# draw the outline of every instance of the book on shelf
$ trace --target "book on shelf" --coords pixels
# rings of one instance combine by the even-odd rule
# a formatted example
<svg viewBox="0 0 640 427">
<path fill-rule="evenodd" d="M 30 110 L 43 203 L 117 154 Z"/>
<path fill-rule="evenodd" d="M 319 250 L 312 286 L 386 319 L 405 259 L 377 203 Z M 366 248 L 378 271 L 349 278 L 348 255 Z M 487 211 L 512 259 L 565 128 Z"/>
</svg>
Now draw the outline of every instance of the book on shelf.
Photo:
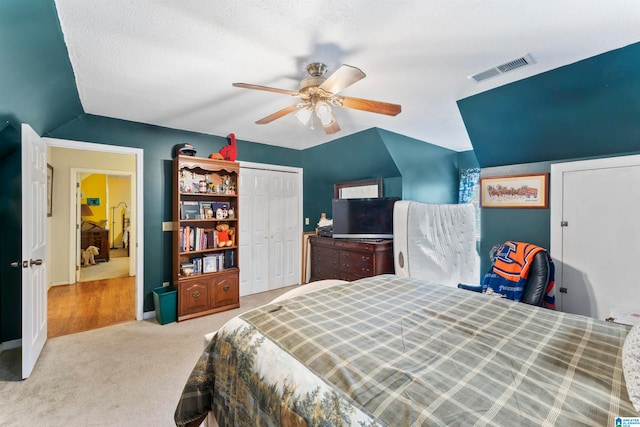
<svg viewBox="0 0 640 427">
<path fill-rule="evenodd" d="M 224 268 L 233 268 L 235 265 L 235 253 L 233 249 L 229 249 L 224 251 Z"/>
<path fill-rule="evenodd" d="M 183 226 L 185 227 L 180 227 L 181 241 L 182 245 L 181 246 L 181 251 L 187 252 L 195 250 L 195 246 L 194 231 L 192 227 L 188 226 Z"/>
<path fill-rule="evenodd" d="M 181 226 L 179 230 L 180 238 L 180 252 L 198 251 L 216 248 L 217 246 L 217 236 L 214 229 L 210 228 L 186 226 Z"/>
<path fill-rule="evenodd" d="M 215 218 L 215 214 L 214 203 L 209 201 L 199 201 L 200 213 L 201 214 L 203 219 L 210 219 Z"/>
<path fill-rule="evenodd" d="M 202 258 L 194 258 L 192 259 L 193 267 L 193 272 L 194 274 L 198 274 L 202 273 L 202 268 L 203 262 Z"/>
<path fill-rule="evenodd" d="M 200 211 L 200 205 L 198 201 L 181 201 L 180 206 L 180 219 L 185 220 L 202 219 L 201 209 Z"/>
</svg>

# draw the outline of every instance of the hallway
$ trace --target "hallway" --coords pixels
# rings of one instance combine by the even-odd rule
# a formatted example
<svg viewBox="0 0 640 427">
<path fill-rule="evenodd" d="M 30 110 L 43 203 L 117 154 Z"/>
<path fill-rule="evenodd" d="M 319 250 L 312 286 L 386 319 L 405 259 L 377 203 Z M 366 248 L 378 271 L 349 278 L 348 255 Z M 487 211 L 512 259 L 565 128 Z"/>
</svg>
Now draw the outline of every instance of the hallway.
<svg viewBox="0 0 640 427">
<path fill-rule="evenodd" d="M 116 324 L 135 320 L 135 276 L 127 276 L 118 278 L 106 279 L 87 282 L 79 282 L 75 284 L 51 287 L 48 292 L 48 338 L 56 337 Z"/>
<path fill-rule="evenodd" d="M 80 282 L 86 282 L 121 277 L 125 277 L 129 275 L 130 261 L 126 248 L 110 249 L 110 260 L 107 262 L 102 262 L 98 261 L 95 265 L 82 266 L 80 273 Z"/>
</svg>

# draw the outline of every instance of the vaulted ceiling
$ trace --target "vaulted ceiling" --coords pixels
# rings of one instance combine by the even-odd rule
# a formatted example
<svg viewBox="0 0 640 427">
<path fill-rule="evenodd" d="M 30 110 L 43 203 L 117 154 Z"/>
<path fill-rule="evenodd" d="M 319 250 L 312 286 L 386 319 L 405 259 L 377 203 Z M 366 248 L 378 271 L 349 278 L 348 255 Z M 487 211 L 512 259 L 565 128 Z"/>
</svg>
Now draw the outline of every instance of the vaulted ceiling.
<svg viewBox="0 0 640 427">
<path fill-rule="evenodd" d="M 640 3 L 636 0 L 614 0 L 603 4 L 601 0 L 441 0 L 281 1 L 273 2 L 198 0 L 171 1 L 145 0 L 112 0 L 97 2 L 78 0 L 54 0 L 83 109 L 86 113 L 216 135 L 236 134 L 240 139 L 291 148 L 303 149 L 373 127 L 377 127 L 458 151 L 473 149 L 455 101 L 640 41 Z M 289 95 L 231 87 L 237 81 L 296 91 L 309 63 L 321 61 L 329 67 L 328 76 L 343 63 L 358 67 L 368 76 L 342 91 L 341 95 L 400 104 L 403 112 L 394 117 L 338 107 L 333 112 L 342 130 L 330 136 L 317 125 L 313 131 L 290 114 L 262 126 L 254 122 L 297 101 Z M 534 63 L 477 83 L 467 77 L 508 62 L 529 53 Z"/>
</svg>

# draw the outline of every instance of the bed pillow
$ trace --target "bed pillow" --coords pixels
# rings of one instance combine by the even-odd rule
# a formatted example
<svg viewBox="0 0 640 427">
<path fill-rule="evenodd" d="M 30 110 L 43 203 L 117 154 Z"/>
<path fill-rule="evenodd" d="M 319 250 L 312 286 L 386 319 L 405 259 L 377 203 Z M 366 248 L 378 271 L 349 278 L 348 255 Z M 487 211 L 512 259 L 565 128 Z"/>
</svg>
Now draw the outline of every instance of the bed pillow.
<svg viewBox="0 0 640 427">
<path fill-rule="evenodd" d="M 640 322 L 631 329 L 624 342 L 622 358 L 624 376 L 629 397 L 636 410 L 640 412 Z"/>
</svg>

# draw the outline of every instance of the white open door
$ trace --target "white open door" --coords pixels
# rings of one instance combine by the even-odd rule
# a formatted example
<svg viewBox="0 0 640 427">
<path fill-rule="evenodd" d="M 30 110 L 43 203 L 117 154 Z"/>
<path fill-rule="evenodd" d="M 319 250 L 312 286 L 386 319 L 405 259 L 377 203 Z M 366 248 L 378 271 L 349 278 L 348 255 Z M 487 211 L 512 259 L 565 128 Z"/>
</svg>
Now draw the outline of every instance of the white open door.
<svg viewBox="0 0 640 427">
<path fill-rule="evenodd" d="M 22 249 L 22 376 L 24 380 L 29 377 L 44 346 L 47 336 L 46 245 L 46 222 L 48 194 L 47 190 L 48 178 L 53 179 L 52 174 L 48 174 L 46 151 L 46 145 L 30 126 L 23 124 L 22 129 Z"/>
</svg>

